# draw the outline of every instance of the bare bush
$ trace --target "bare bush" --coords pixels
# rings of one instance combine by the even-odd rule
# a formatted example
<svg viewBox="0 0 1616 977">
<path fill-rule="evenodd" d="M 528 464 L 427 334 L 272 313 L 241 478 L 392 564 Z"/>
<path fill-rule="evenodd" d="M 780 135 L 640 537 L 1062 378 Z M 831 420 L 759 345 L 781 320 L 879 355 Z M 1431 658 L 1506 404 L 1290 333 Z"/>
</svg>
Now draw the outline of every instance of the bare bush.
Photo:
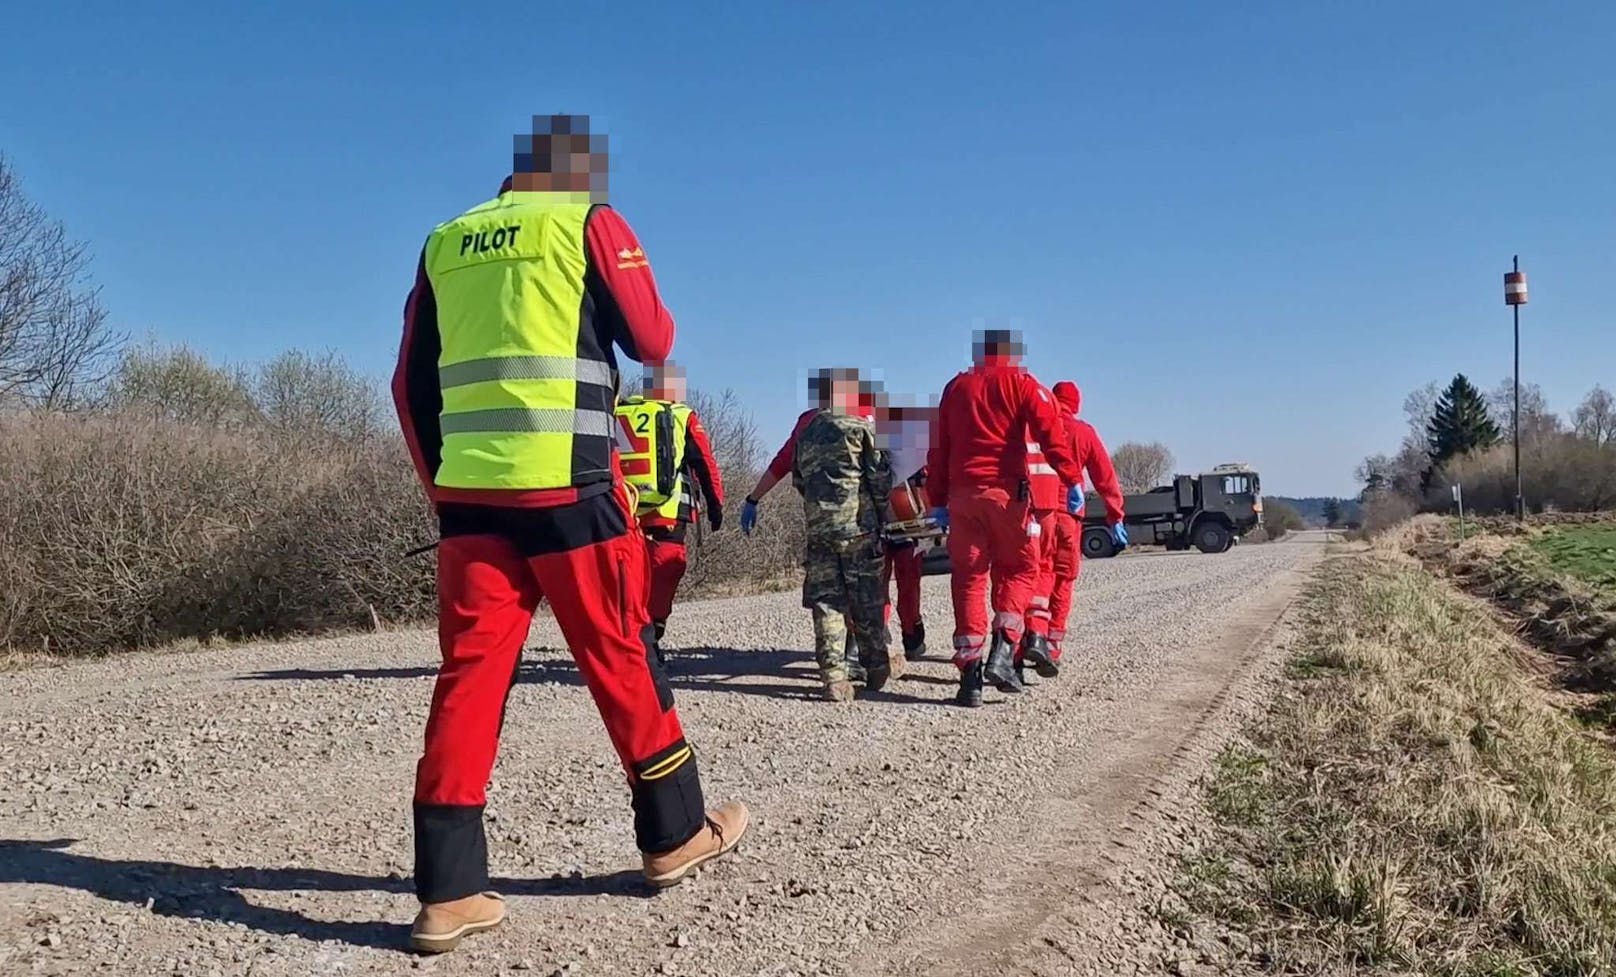
<svg viewBox="0 0 1616 977">
<path fill-rule="evenodd" d="M 726 483 L 732 494 L 737 488 L 744 492 L 745 488 L 740 482 L 755 478 L 761 466 L 762 445 L 751 413 L 747 411 L 733 390 L 727 388 L 714 397 L 696 389 L 689 393 L 687 402 L 699 418 L 707 433 Z"/>
<path fill-rule="evenodd" d="M 401 561 L 402 550 L 433 532 L 422 495 L 400 446 L 383 442 L 318 453 L 285 453 L 268 432 L 224 431 L 147 416 L 113 413 L 96 416 L 13 415 L 0 420 L 0 606 L 0 645 L 81 653 L 164 644 L 178 639 L 302 633 L 427 616 L 433 607 L 431 560 Z"/>
<path fill-rule="evenodd" d="M 1418 506 L 1410 497 L 1399 492 L 1384 489 L 1370 491 L 1365 494 L 1362 505 L 1364 535 L 1376 536 L 1413 518 L 1418 513 Z"/>
<path fill-rule="evenodd" d="M 162 347 L 151 343 L 125 350 L 107 391 L 104 402 L 114 410 L 182 423 L 219 428 L 236 428 L 259 423 L 264 419 L 254 400 L 250 375 L 244 368 L 212 363 L 185 345 Z"/>
<path fill-rule="evenodd" d="M 1556 510 L 1574 512 L 1596 511 L 1616 505 L 1616 449 L 1584 438 L 1564 435 L 1522 444 L 1522 491 L 1529 508 L 1535 511 Z M 1480 514 L 1512 512 L 1515 489 L 1513 450 L 1507 444 L 1452 460 L 1437 473 L 1425 502 L 1432 509 L 1451 507 L 1450 488 L 1455 483 L 1461 484 L 1466 505 Z"/>
<path fill-rule="evenodd" d="M 110 361 L 123 340 L 109 328 L 98 290 L 88 283 L 86 246 L 69 239 L 64 228 L 23 195 L 20 181 L 4 157 L 0 157 L 0 401 L 56 409 L 80 406 L 107 376 Z"/>
<path fill-rule="evenodd" d="M 1174 465 L 1173 455 L 1166 446 L 1158 442 L 1147 444 L 1128 442 L 1120 445 L 1110 453 L 1124 493 L 1141 493 L 1166 483 Z"/>
<path fill-rule="evenodd" d="M 337 354 L 330 351 L 318 356 L 295 350 L 284 352 L 258 369 L 250 385 L 255 406 L 264 423 L 281 434 L 301 438 L 312 436 L 342 442 L 364 442 L 383 432 L 388 414 L 379 383 L 358 373 Z"/>
<path fill-rule="evenodd" d="M 804 543 L 802 510 L 798 497 L 788 486 L 781 486 L 764 504 L 759 531 L 749 538 L 739 534 L 739 520 L 745 492 L 757 480 L 766 452 L 751 415 L 731 390 L 726 390 L 715 398 L 693 390 L 688 401 L 706 428 L 726 487 L 726 508 L 723 532 L 711 533 L 704 527 L 693 527 L 690 536 L 690 565 L 682 591 L 690 595 L 734 593 L 787 586 L 798 582 Z"/>
<path fill-rule="evenodd" d="M 1281 539 L 1289 533 L 1307 528 L 1306 522 L 1297 510 L 1288 504 L 1270 499 L 1264 502 L 1264 510 L 1262 516 L 1262 525 L 1266 539 L 1271 541 Z"/>
</svg>

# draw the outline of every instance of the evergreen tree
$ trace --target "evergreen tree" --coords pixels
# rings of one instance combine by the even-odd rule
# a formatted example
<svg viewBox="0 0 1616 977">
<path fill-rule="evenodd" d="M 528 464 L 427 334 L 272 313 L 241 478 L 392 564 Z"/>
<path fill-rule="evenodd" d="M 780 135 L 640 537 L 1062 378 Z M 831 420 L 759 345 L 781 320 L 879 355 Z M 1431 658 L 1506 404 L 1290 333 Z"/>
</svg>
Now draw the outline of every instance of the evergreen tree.
<svg viewBox="0 0 1616 977">
<path fill-rule="evenodd" d="M 1341 508 L 1339 500 L 1334 498 L 1330 498 L 1325 501 L 1323 508 L 1323 516 L 1327 528 L 1339 525 L 1341 521 Z"/>
<path fill-rule="evenodd" d="M 1454 457 L 1491 446 L 1499 441 L 1501 435 L 1490 415 L 1486 401 L 1480 391 L 1462 374 L 1458 374 L 1440 396 L 1427 428 L 1428 452 L 1433 468 L 1439 467 Z"/>
</svg>

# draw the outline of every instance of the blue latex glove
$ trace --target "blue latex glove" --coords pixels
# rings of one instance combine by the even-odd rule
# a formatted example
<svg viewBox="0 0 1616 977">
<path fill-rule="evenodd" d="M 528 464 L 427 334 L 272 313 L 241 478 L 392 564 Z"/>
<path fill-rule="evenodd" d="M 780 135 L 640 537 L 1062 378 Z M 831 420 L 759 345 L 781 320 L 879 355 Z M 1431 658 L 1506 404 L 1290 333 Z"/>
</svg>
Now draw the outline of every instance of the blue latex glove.
<svg viewBox="0 0 1616 977">
<path fill-rule="evenodd" d="M 1111 527 L 1112 538 L 1118 548 L 1121 549 L 1126 548 L 1129 544 L 1129 539 L 1125 527 L 1122 523 L 1117 523 Z"/>
<path fill-rule="evenodd" d="M 929 514 L 930 518 L 940 529 L 946 533 L 949 528 L 949 516 L 948 509 L 939 507 L 931 510 Z"/>
<path fill-rule="evenodd" d="M 1082 514 L 1085 508 L 1086 498 L 1081 488 L 1073 487 L 1068 489 L 1067 500 L 1067 512 L 1074 516 Z"/>
<path fill-rule="evenodd" d="M 744 535 L 750 535 L 757 525 L 758 517 L 758 504 L 748 499 L 744 502 L 740 519 L 740 527 Z"/>
</svg>

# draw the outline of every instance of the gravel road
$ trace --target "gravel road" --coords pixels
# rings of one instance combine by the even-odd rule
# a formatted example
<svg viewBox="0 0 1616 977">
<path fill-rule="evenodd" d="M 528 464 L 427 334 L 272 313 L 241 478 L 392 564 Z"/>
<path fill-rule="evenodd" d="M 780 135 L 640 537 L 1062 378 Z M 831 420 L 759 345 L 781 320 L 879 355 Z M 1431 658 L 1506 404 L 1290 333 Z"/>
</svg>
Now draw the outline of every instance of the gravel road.
<svg viewBox="0 0 1616 977">
<path fill-rule="evenodd" d="M 934 655 L 884 692 L 841 706 L 819 701 L 807 617 L 790 594 L 683 604 L 668 631 L 679 705 L 711 798 L 741 797 L 754 808 L 754 829 L 739 853 L 685 885 L 655 896 L 639 884 L 625 784 L 592 706 L 550 625 L 536 626 L 511 708 L 489 802 L 492 869 L 511 906 L 508 925 L 436 960 L 401 952 L 413 904 L 408 792 L 435 669 L 436 643 L 428 632 L 403 632 L 104 661 L 0 676 L 0 974 L 376 974 L 431 970 L 453 973 L 803 975 L 986 972 L 981 966 L 1059 973 L 1061 964 L 1012 965 L 1018 949 L 1110 840 L 1105 836 L 1203 722 L 1260 634 L 1323 552 L 1319 539 L 1308 537 L 1217 555 L 1140 553 L 1085 564 L 1074 617 L 1086 625 L 1061 678 L 971 712 L 952 707 L 953 673 L 943 656 L 951 625 L 945 579 L 927 579 L 924 603 Z"/>
</svg>

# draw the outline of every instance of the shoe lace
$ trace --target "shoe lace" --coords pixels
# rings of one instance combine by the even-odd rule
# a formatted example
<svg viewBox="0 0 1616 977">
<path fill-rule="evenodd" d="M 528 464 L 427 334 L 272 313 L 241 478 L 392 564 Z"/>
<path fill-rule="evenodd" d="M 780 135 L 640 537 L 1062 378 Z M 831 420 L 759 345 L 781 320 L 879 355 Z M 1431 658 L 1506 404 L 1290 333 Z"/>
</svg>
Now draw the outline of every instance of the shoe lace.
<svg viewBox="0 0 1616 977">
<path fill-rule="evenodd" d="M 724 841 L 724 832 L 722 827 L 719 823 L 709 816 L 704 816 L 706 825 L 713 833 L 722 847 Z"/>
</svg>

